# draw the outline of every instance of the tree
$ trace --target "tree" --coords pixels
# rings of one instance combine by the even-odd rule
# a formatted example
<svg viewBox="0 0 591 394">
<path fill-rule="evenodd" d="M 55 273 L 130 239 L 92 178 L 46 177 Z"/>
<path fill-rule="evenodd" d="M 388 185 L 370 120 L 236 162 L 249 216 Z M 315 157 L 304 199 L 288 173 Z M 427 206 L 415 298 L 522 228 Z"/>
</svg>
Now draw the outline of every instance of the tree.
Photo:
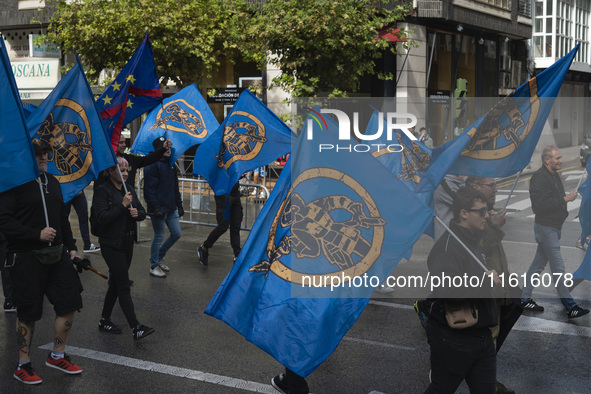
<svg viewBox="0 0 591 394">
<path fill-rule="evenodd" d="M 275 82 L 297 96 L 314 96 L 321 91 L 328 92 L 334 95 L 340 95 L 358 90 L 361 77 L 375 74 L 375 61 L 383 56 L 383 51 L 396 52 L 396 47 L 386 40 L 377 38 L 377 31 L 386 28 L 394 29 L 396 21 L 404 20 L 406 9 L 402 4 L 388 9 L 385 5 L 389 1 L 375 0 L 341 1 L 335 0 L 299 0 L 293 1 L 267 0 L 253 18 L 255 22 L 250 26 L 251 34 L 256 35 L 267 51 L 274 55 L 270 58 L 283 72 L 281 78 Z M 400 37 L 405 37 L 405 33 L 400 31 Z"/>
<path fill-rule="evenodd" d="M 386 8 L 383 0 L 336 1 L 332 0 L 269 0 L 261 3 L 244 0 L 204 0 L 183 2 L 176 0 L 80 0 L 76 1 L 54 0 L 50 3 L 55 9 L 48 31 L 48 40 L 60 43 L 63 51 L 79 53 L 90 79 L 96 78 L 103 68 L 122 68 L 141 41 L 147 28 L 151 36 L 158 74 L 168 80 L 173 80 L 180 86 L 212 80 L 225 62 L 250 61 L 262 70 L 268 61 L 276 63 L 284 74 L 274 82 L 297 96 L 309 96 L 328 91 L 336 95 L 358 90 L 361 77 L 374 74 L 375 60 L 381 57 L 384 50 L 395 51 L 395 47 L 385 40 L 376 38 L 378 30 L 393 25 L 405 17 L 405 9 L 401 6 Z"/>
</svg>

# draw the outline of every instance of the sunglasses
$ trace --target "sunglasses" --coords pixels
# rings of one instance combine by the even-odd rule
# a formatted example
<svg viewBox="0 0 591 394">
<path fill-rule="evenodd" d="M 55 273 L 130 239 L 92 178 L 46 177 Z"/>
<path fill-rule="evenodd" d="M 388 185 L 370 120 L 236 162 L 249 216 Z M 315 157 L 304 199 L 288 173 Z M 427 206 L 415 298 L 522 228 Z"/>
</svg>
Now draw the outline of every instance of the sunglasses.
<svg viewBox="0 0 591 394">
<path fill-rule="evenodd" d="M 471 212 L 475 212 L 479 213 L 481 217 L 485 217 L 488 211 L 488 208 L 486 207 L 482 207 L 484 208 L 476 209 L 465 209 L 466 211 Z"/>
<path fill-rule="evenodd" d="M 487 184 L 480 184 L 478 185 L 486 186 L 494 190 L 497 189 L 497 184 L 495 183 L 491 183 Z"/>
</svg>

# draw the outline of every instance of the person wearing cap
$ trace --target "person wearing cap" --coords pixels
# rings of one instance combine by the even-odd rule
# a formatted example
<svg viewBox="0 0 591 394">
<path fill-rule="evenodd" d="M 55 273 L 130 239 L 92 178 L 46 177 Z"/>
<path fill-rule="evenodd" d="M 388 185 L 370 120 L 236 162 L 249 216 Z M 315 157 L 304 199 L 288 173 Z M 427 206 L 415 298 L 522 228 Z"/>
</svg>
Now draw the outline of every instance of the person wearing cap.
<svg viewBox="0 0 591 394">
<path fill-rule="evenodd" d="M 6 266 L 10 268 L 10 276 L 12 288 L 12 300 L 17 309 L 16 336 L 18 346 L 19 362 L 13 374 L 14 378 L 26 384 L 38 384 L 43 381 L 33 370 L 30 359 L 31 343 L 36 320 L 41 320 L 44 294 L 53 306 L 56 316 L 54 323 L 53 349 L 46 358 L 46 366 L 57 369 L 67 374 L 78 374 L 83 371 L 80 367 L 72 363 L 69 356 L 64 353 L 68 337 L 73 323 L 75 312 L 83 307 L 81 294 L 83 288 L 73 263 L 74 257 L 79 257 L 66 212 L 59 180 L 47 172 L 47 153 L 51 148 L 47 142 L 36 139 L 33 142 L 37 166 L 40 174 L 39 178 L 4 192 L 0 194 L 0 230 L 7 238 L 7 257 Z"/>
<path fill-rule="evenodd" d="M 151 247 L 150 272 L 152 276 L 164 278 L 170 269 L 163 260 L 167 252 L 181 236 L 181 232 L 179 219 L 184 213 L 176 170 L 170 162 L 170 149 L 166 149 L 162 159 L 144 169 L 144 196 L 151 219 L 154 235 Z M 163 137 L 158 137 L 153 142 L 154 152 L 162 148 L 167 140 Z M 163 242 L 166 224 L 170 232 L 170 236 Z"/>
</svg>

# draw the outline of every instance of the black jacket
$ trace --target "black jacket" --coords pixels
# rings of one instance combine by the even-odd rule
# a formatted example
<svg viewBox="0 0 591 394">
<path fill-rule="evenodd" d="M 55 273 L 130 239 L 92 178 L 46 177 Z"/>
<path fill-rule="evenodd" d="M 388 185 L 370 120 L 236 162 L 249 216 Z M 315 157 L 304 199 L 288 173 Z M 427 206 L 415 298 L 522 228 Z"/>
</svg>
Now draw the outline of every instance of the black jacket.
<svg viewBox="0 0 591 394">
<path fill-rule="evenodd" d="M 540 225 L 554 228 L 560 230 L 564 222 L 568 216 L 567 204 L 564 199 L 565 193 L 562 182 L 558 173 L 552 174 L 544 165 L 540 169 L 535 172 L 530 181 L 529 191 L 532 204 L 532 208 L 535 215 L 535 223 Z"/>
<path fill-rule="evenodd" d="M 144 169 L 144 197 L 149 213 L 154 213 L 159 210 L 167 214 L 175 212 L 178 206 L 182 204 L 176 167 L 171 167 L 169 163 L 169 157 L 164 157 L 155 163 L 148 166 Z"/>
<path fill-rule="evenodd" d="M 7 252 L 25 252 L 31 250 L 39 249 L 50 246 L 47 242 L 43 242 L 39 239 L 41 230 L 47 226 L 46 221 L 40 186 L 38 181 L 34 180 L 4 192 L 0 194 L 0 231 L 7 237 Z M 45 173 L 40 175 L 41 182 L 48 184 L 43 187 L 49 225 L 56 230 L 56 236 L 52 245 L 63 244 L 67 250 L 76 250 L 75 241 L 73 237 L 59 182 L 53 175 Z"/>
<path fill-rule="evenodd" d="M 132 206 L 138 210 L 138 218 L 132 218 L 128 209 L 122 203 L 123 197 L 125 193 L 124 189 L 118 190 L 110 180 L 97 188 L 94 193 L 92 203 L 92 209 L 100 226 L 99 243 L 117 249 L 124 249 L 123 237 L 127 237 L 136 240 L 136 222 L 146 219 L 146 212 L 132 187 L 128 183 L 127 188 L 132 195 L 133 199 Z"/>
<path fill-rule="evenodd" d="M 495 326 L 497 322 L 496 304 L 492 290 L 490 277 L 483 275 L 483 269 L 454 237 L 447 230 L 434 245 L 428 257 L 427 263 L 432 279 L 447 277 L 451 278 L 458 277 L 469 279 L 462 280 L 462 285 L 454 284 L 448 281 L 442 286 L 435 288 L 430 299 L 435 305 L 430 316 L 441 323 L 446 324 L 443 308 L 443 302 L 462 300 L 472 300 L 477 306 L 479 315 L 477 324 L 467 329 L 472 329 Z M 483 251 L 479 244 L 480 238 L 476 237 L 467 229 L 457 224 L 452 220 L 450 224 L 450 228 L 486 267 L 486 262 Z M 475 286 L 476 282 L 470 284 L 469 277 L 476 277 L 481 281 L 482 287 Z"/>
</svg>

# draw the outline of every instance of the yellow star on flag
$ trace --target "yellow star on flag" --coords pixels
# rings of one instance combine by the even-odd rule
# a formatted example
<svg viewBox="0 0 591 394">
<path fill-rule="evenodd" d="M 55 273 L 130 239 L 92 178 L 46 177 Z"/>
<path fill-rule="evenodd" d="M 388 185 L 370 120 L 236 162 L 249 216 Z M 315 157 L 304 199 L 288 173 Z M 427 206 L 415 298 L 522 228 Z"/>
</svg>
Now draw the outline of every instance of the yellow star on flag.
<svg viewBox="0 0 591 394">
<path fill-rule="evenodd" d="M 133 76 L 133 75 L 130 74 L 127 78 L 126 81 L 130 81 L 132 85 L 136 80 Z"/>
<path fill-rule="evenodd" d="M 130 108 L 132 108 L 133 104 L 133 103 L 132 101 L 128 99 L 127 103 L 127 107 Z"/>
<path fill-rule="evenodd" d="M 118 84 L 115 80 L 112 84 L 113 91 L 117 91 L 121 89 L 120 88 L 121 84 Z"/>
<path fill-rule="evenodd" d="M 109 104 L 111 104 L 112 97 L 111 99 L 110 97 L 106 95 L 103 99 L 104 101 L 104 105 Z"/>
</svg>

